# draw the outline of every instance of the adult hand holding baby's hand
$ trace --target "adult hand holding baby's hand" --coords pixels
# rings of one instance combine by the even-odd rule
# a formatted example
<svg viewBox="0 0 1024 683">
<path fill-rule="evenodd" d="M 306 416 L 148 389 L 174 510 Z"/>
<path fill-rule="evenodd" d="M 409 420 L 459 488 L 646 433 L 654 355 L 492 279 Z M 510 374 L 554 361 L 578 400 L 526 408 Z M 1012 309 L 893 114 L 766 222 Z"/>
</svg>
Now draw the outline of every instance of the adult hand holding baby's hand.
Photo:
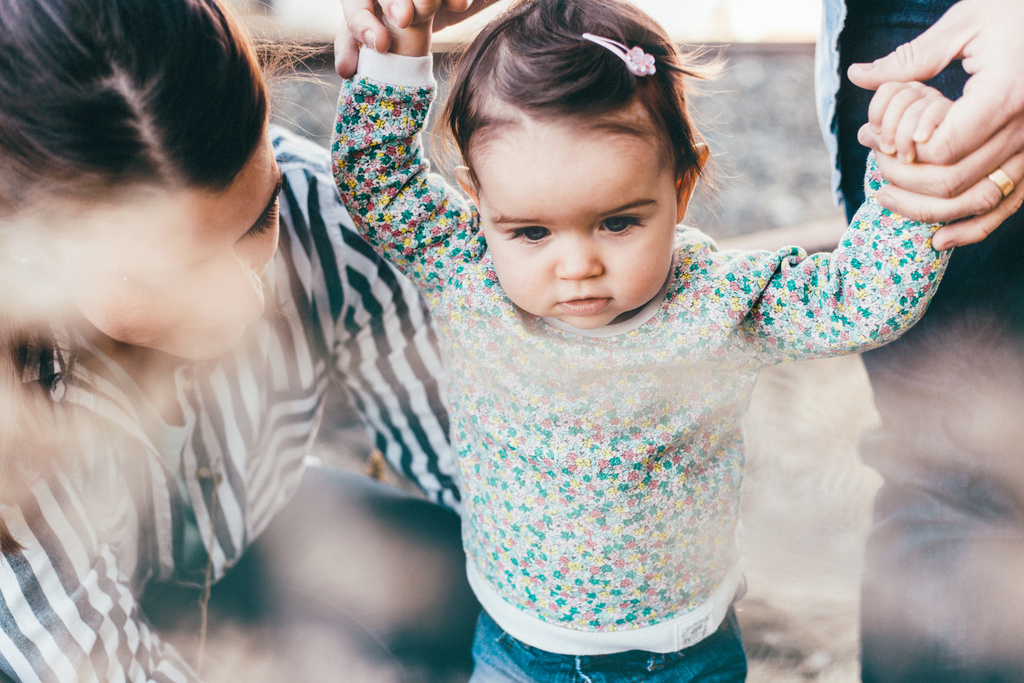
<svg viewBox="0 0 1024 683">
<path fill-rule="evenodd" d="M 381 53 L 389 51 L 391 47 L 392 37 L 385 20 L 398 28 L 404 29 L 413 24 L 417 5 L 421 4 L 419 0 L 341 0 L 345 16 L 345 20 L 339 30 L 335 43 L 335 67 L 340 76 L 347 79 L 355 73 L 360 45 L 365 45 Z M 491 4 L 496 0 L 439 0 L 440 6 L 433 18 L 432 30 L 438 30 L 458 22 Z"/>
<path fill-rule="evenodd" d="M 884 154 L 893 155 L 902 163 L 911 163 L 916 160 L 917 147 L 928 142 L 938 126 L 942 123 L 953 103 L 936 89 L 915 81 L 907 82 L 888 82 L 879 87 L 869 106 L 868 121 L 860 136 L 861 143 L 876 143 Z"/>
<path fill-rule="evenodd" d="M 963 67 L 970 75 L 962 97 L 946 109 L 943 119 L 924 142 L 915 142 L 912 162 L 907 160 L 907 148 L 896 145 L 897 128 L 867 124 L 859 135 L 862 143 L 875 149 L 880 171 L 893 184 L 878 196 L 883 206 L 912 218 L 928 221 L 958 221 L 938 231 L 932 241 L 940 249 L 982 240 L 1024 203 L 1024 79 L 1020 79 L 1020 65 L 1024 63 L 1024 4 L 1018 0 L 961 0 L 925 33 L 872 64 L 850 66 L 850 81 L 862 87 L 880 90 L 874 98 L 884 100 L 893 96 L 882 85 L 892 81 L 923 81 L 935 75 L 954 59 L 963 59 Z"/>
</svg>

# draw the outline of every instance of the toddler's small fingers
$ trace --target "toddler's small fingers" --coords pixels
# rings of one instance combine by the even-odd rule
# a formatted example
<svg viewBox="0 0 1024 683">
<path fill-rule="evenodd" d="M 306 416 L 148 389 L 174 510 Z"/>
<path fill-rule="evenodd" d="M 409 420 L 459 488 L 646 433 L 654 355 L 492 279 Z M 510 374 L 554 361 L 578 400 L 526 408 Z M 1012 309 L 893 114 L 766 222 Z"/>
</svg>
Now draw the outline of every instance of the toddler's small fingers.
<svg viewBox="0 0 1024 683">
<path fill-rule="evenodd" d="M 888 82 L 880 86 L 872 97 L 869 104 L 868 115 L 868 124 L 877 132 L 881 130 L 883 117 L 891 99 L 902 90 L 905 84 L 893 82 Z"/>
<path fill-rule="evenodd" d="M 415 16 L 413 20 L 414 23 L 422 23 L 432 19 L 443 7 L 442 0 L 413 0 L 412 4 L 415 9 Z"/>
<path fill-rule="evenodd" d="M 900 122 L 908 108 L 920 99 L 921 94 L 916 85 L 920 84 L 907 83 L 892 96 L 887 105 L 881 121 L 880 132 L 880 143 L 881 151 L 891 155 L 896 153 L 896 135 Z"/>
<path fill-rule="evenodd" d="M 879 147 L 879 131 L 872 127 L 870 123 L 864 123 L 858 131 L 857 138 L 859 143 L 863 146 L 870 149 L 875 150 L 876 154 L 881 154 Z"/>
<path fill-rule="evenodd" d="M 398 28 L 408 28 L 413 21 L 416 15 L 416 4 L 411 0 L 382 0 L 381 4 L 383 11 L 386 15 L 387 21 Z"/>
<path fill-rule="evenodd" d="M 918 122 L 916 130 L 913 137 L 916 143 L 924 143 L 928 141 L 941 122 L 945 119 L 947 113 L 952 105 L 952 101 L 942 96 L 935 98 L 930 98 Z"/>
<path fill-rule="evenodd" d="M 924 99 L 918 99 L 907 106 L 897 124 L 895 135 L 896 156 L 899 161 L 905 163 L 912 163 L 916 157 L 916 143 L 914 137 L 920 118 L 928 105 L 928 101 Z"/>
</svg>

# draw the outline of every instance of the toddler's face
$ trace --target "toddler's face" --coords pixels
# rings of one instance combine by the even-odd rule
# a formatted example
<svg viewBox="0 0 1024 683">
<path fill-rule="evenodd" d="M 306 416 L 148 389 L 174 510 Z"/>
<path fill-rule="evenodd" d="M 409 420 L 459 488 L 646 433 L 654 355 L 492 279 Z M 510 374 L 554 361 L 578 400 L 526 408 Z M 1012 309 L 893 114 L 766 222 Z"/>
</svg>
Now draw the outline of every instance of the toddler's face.
<svg viewBox="0 0 1024 683">
<path fill-rule="evenodd" d="M 473 187 L 464 168 L 458 178 L 480 208 L 482 226 L 499 280 L 507 295 L 517 306 L 534 315 L 555 318 L 578 328 L 592 329 L 623 320 L 658 294 L 670 271 L 676 223 L 682 219 L 693 181 L 685 177 L 677 190 L 677 178 L 658 142 L 661 136 L 637 135 L 613 125 L 579 125 L 571 121 L 540 121 L 519 116 L 517 122 L 492 132 L 473 157 L 479 186 Z M 646 115 L 631 108 L 600 121 L 640 129 L 647 125 Z"/>
</svg>

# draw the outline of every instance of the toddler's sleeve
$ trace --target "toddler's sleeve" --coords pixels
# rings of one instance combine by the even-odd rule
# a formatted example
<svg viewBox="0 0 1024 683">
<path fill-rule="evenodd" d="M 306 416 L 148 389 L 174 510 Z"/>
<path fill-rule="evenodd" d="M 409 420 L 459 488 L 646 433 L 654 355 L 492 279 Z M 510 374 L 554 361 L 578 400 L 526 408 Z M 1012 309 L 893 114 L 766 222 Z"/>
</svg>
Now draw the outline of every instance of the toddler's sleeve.
<svg viewBox="0 0 1024 683">
<path fill-rule="evenodd" d="M 445 281 L 445 270 L 458 261 L 477 257 L 482 251 L 482 240 L 477 234 L 478 223 L 475 208 L 440 176 L 429 172 L 429 164 L 423 157 L 419 136 L 432 96 L 427 57 L 426 82 L 417 83 L 416 65 L 407 61 L 419 59 L 361 51 L 359 75 L 342 85 L 332 147 L 333 172 L 339 192 L 357 227 L 370 243 L 421 287 L 432 306 Z M 399 66 L 399 84 L 384 81 L 392 65 Z"/>
<path fill-rule="evenodd" d="M 743 321 L 744 338 L 765 363 L 858 351 L 879 346 L 898 337 L 922 316 L 942 277 L 950 251 L 938 252 L 931 246 L 931 236 L 937 225 L 916 222 L 879 206 L 876 195 L 885 183 L 871 155 L 865 178 L 866 198 L 834 252 L 808 255 L 798 247 L 748 257 L 747 277 L 755 279 L 760 294 Z"/>
</svg>

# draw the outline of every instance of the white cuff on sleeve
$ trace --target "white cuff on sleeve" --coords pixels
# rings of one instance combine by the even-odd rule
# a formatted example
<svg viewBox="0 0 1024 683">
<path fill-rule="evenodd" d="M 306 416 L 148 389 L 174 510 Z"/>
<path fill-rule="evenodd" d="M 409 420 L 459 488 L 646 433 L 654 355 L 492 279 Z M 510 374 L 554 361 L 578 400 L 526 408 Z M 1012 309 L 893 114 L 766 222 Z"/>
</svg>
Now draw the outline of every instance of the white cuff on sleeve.
<svg viewBox="0 0 1024 683">
<path fill-rule="evenodd" d="M 432 70 L 432 56 L 413 57 L 388 53 L 381 54 L 363 45 L 359 51 L 358 63 L 356 77 L 363 77 L 386 84 L 410 87 L 419 87 L 434 86 L 434 81 Z"/>
</svg>

